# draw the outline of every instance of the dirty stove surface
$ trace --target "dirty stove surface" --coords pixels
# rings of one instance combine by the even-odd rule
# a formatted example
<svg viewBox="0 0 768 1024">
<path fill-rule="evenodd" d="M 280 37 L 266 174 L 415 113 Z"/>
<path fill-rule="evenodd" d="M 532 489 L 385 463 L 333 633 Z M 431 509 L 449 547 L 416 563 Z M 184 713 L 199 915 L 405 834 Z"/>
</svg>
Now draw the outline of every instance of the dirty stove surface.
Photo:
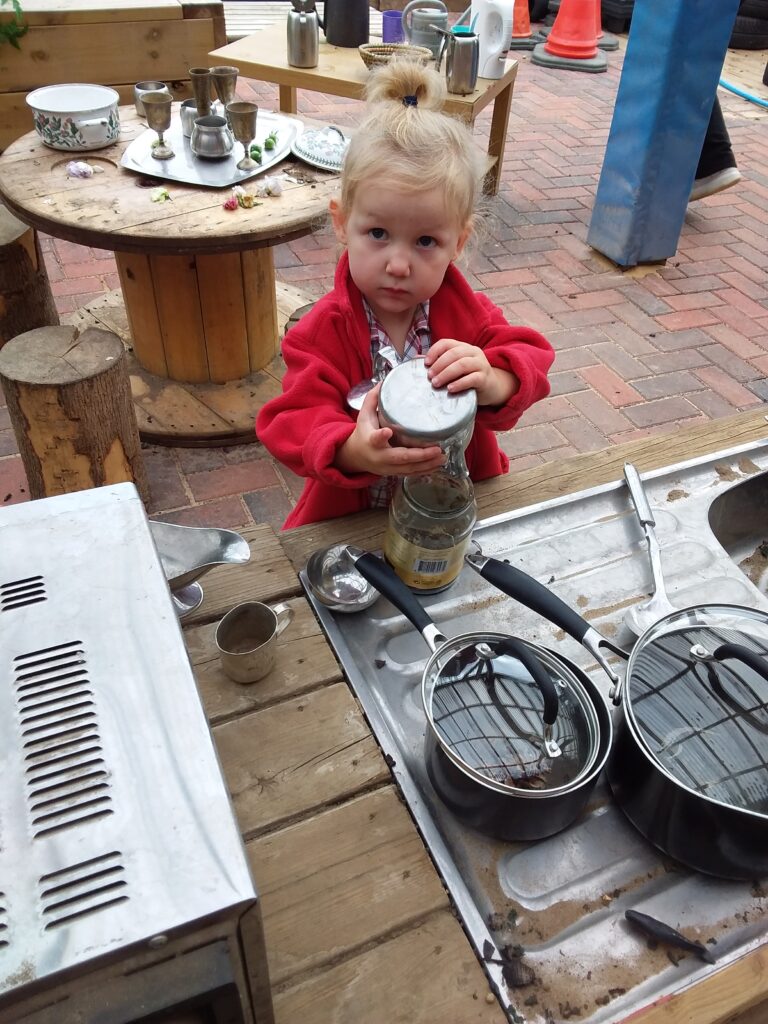
<svg viewBox="0 0 768 1024">
<path fill-rule="evenodd" d="M 653 848 L 624 816 L 601 778 L 584 813 L 562 833 L 535 843 L 507 843 L 490 839 L 462 825 L 442 804 L 427 778 L 423 753 L 425 721 L 421 698 L 421 676 L 430 653 L 420 634 L 382 597 L 367 612 L 339 616 L 311 601 L 359 699 L 503 1008 L 514 1024 L 552 1024 L 577 1019 L 585 1024 L 609 1024 L 696 983 L 713 970 L 696 957 L 660 945 L 655 950 L 624 921 L 624 910 L 635 907 L 710 945 L 720 969 L 765 942 L 768 935 L 768 883 L 721 881 L 690 871 Z M 619 645 L 630 647 L 634 638 L 622 621 L 625 609 L 647 596 L 652 582 L 644 537 L 623 480 L 480 522 L 474 534 L 486 555 L 504 558 L 548 585 Z M 768 440 L 648 474 L 643 477 L 654 514 L 670 599 L 679 607 L 714 601 L 768 609 L 762 579 L 768 566 L 768 516 L 748 526 L 759 540 L 730 557 L 708 522 L 712 502 L 726 492 L 768 470 Z M 583 667 L 608 702 L 609 681 L 583 648 L 551 624 L 504 596 L 466 567 L 450 590 L 422 600 L 447 637 L 473 630 L 506 631 L 559 651 Z M 527 984 L 508 987 L 502 975 L 504 947 L 517 947 L 519 981 Z M 740 515 L 740 502 L 721 503 L 726 521 Z M 768 474 L 758 502 L 768 509 Z"/>
</svg>

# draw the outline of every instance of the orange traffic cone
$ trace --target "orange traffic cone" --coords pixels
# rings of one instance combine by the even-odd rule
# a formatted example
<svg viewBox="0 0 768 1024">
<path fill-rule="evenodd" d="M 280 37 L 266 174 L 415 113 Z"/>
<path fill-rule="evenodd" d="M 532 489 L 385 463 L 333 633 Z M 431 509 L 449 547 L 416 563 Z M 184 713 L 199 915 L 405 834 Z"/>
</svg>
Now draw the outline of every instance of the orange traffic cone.
<svg viewBox="0 0 768 1024">
<path fill-rule="evenodd" d="M 528 0 L 514 0 L 513 7 L 513 23 L 509 50 L 532 49 L 542 39 L 533 37 L 531 32 Z"/>
<path fill-rule="evenodd" d="M 545 42 L 537 45 L 532 52 L 532 62 L 544 66 L 589 72 L 602 72 L 607 70 L 607 59 L 597 46 L 595 5 L 600 0 L 562 0 L 556 19 Z"/>
</svg>

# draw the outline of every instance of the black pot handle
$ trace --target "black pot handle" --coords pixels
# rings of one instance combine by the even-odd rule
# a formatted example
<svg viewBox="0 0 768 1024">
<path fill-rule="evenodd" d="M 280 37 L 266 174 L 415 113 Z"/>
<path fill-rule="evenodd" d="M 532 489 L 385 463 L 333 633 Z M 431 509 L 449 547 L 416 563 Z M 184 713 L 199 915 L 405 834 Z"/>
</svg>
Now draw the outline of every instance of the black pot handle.
<svg viewBox="0 0 768 1024">
<path fill-rule="evenodd" d="M 727 642 L 714 649 L 708 658 L 719 661 L 724 661 L 730 659 L 741 661 L 768 682 L 768 664 L 763 656 L 752 650 L 739 644 Z"/>
<path fill-rule="evenodd" d="M 465 555 L 465 562 L 491 584 L 561 628 L 589 651 L 602 667 L 613 683 L 611 695 L 615 704 L 619 704 L 621 697 L 621 684 L 618 676 L 609 663 L 601 648 L 606 648 L 623 659 L 628 660 L 628 654 L 601 634 L 580 615 L 553 592 L 523 571 L 505 562 L 484 556 L 479 549 L 479 545 L 475 545 L 475 549 Z"/>
<path fill-rule="evenodd" d="M 479 571 L 481 576 L 494 586 L 558 626 L 580 643 L 583 643 L 585 637 L 592 627 L 583 617 L 537 580 L 516 567 L 494 558 L 488 557 Z"/>
<path fill-rule="evenodd" d="M 556 684 L 534 651 L 518 638 L 511 636 L 496 642 L 494 654 L 509 654 L 518 659 L 531 676 L 541 693 L 544 701 L 543 718 L 545 725 L 553 725 L 557 717 L 559 706 L 559 699 Z"/>
<path fill-rule="evenodd" d="M 355 565 L 356 570 L 394 605 L 421 633 L 433 652 L 446 640 L 444 636 L 421 604 L 404 582 L 399 578 L 391 567 L 382 559 L 370 552 L 359 553 L 359 549 L 348 546 L 347 550 Z"/>
</svg>

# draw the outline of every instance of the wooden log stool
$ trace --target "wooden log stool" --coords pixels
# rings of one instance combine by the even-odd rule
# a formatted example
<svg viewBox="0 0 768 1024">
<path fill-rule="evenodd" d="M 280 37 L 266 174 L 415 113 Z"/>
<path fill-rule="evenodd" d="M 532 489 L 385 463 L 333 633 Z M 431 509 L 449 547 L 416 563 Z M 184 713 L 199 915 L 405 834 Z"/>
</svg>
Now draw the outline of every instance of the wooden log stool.
<svg viewBox="0 0 768 1024">
<path fill-rule="evenodd" d="M 9 413 L 33 499 L 132 480 L 146 502 L 149 493 L 140 452 L 140 443 L 131 397 L 124 346 L 116 334 L 91 327 L 81 333 L 71 326 L 37 328 L 10 340 L 0 352 L 0 383 L 6 396 Z"/>
<path fill-rule="evenodd" d="M 40 327 L 59 324 L 59 319 L 36 232 L 13 216 L 5 207 L 0 206 L 0 349 L 11 339 L 24 332 Z"/>
</svg>

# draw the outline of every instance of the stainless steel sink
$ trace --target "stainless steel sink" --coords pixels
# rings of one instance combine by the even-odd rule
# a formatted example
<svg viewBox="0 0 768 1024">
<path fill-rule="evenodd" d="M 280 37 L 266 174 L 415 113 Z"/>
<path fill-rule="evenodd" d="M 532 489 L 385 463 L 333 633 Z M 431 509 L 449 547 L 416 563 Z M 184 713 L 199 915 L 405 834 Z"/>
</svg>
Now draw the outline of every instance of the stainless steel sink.
<svg viewBox="0 0 768 1024">
<path fill-rule="evenodd" d="M 580 1024 L 615 1024 L 703 979 L 711 968 L 692 956 L 678 962 L 648 948 L 625 924 L 624 909 L 638 909 L 702 939 L 715 939 L 719 968 L 737 960 L 767 941 L 768 898 L 763 887 L 708 878 L 669 861 L 632 828 L 601 780 L 586 810 L 570 828 L 537 843 L 504 843 L 473 832 L 451 815 L 432 788 L 423 759 L 425 722 L 419 682 L 429 653 L 421 637 L 384 598 L 357 615 L 336 615 L 309 597 L 362 706 L 510 1024 L 565 1024 L 577 1016 Z M 508 560 L 547 584 L 620 646 L 635 642 L 624 622 L 625 608 L 646 598 L 652 583 L 646 545 L 623 480 L 481 521 L 475 531 L 485 554 Z M 768 439 L 643 475 L 656 523 L 665 578 L 672 603 L 681 608 L 703 603 L 737 604 L 768 611 L 768 594 L 757 588 L 739 565 L 762 541 L 768 490 Z M 446 636 L 477 630 L 505 631 L 558 650 L 581 666 L 607 700 L 608 679 L 579 644 L 466 569 L 450 589 L 423 601 Z M 537 980 L 525 989 L 507 988 L 501 956 L 511 946 L 522 950 Z"/>
<path fill-rule="evenodd" d="M 709 526 L 717 540 L 735 564 L 763 594 L 768 594 L 768 473 L 762 473 L 739 483 L 718 495 L 711 504 L 708 513 Z"/>
</svg>

